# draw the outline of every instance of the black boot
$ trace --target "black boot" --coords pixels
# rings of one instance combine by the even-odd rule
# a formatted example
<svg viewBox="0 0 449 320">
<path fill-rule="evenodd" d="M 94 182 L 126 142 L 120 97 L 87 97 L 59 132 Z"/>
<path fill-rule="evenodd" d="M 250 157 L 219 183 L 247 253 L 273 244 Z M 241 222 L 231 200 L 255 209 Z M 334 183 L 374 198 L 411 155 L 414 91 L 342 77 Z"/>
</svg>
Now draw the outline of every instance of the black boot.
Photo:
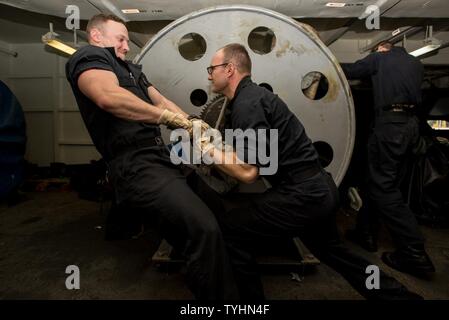
<svg viewBox="0 0 449 320">
<path fill-rule="evenodd" d="M 424 276 L 430 273 L 435 272 L 435 268 L 432 262 L 424 249 L 423 245 L 418 246 L 409 246 L 399 249 L 394 252 L 384 252 L 382 256 L 382 261 L 389 266 L 394 269 L 417 276 Z"/>
<path fill-rule="evenodd" d="M 360 246 L 364 249 L 370 252 L 376 252 L 377 250 L 377 242 L 373 235 L 369 234 L 370 233 L 361 232 L 356 229 L 351 229 L 346 232 L 346 238 L 350 241 Z"/>
</svg>

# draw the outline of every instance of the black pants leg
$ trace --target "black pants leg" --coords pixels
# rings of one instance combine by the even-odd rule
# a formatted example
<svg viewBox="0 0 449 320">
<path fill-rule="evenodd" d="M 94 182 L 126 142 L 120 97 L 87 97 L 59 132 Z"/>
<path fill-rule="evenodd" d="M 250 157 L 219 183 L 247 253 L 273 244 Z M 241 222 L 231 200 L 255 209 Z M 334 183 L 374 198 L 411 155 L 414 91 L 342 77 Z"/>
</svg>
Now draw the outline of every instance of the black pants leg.
<svg viewBox="0 0 449 320">
<path fill-rule="evenodd" d="M 284 237 L 299 236 L 313 254 L 338 272 L 360 293 L 367 298 L 388 299 L 392 289 L 404 288 L 399 282 L 380 271 L 380 282 L 381 290 L 367 290 L 366 285 L 367 276 L 366 267 L 373 264 L 351 251 L 343 245 L 339 238 L 336 225 L 335 214 L 338 207 L 337 189 L 330 177 L 320 181 L 311 181 L 299 187 L 288 185 L 282 190 L 271 190 L 261 195 L 246 195 L 248 205 L 232 208 L 220 214 L 219 222 L 223 231 L 241 297 L 245 299 L 256 300 L 264 298 L 263 288 L 254 255 L 254 246 L 261 246 L 264 242 Z M 232 201 L 233 205 L 240 200 L 235 197 L 227 197 L 224 201 Z M 290 188 L 296 192 L 287 193 Z M 214 198 L 209 192 L 208 199 Z"/>
<path fill-rule="evenodd" d="M 208 207 L 198 198 L 184 182 L 174 182 L 161 191 L 160 197 L 155 205 L 159 213 L 159 226 L 167 241 L 173 244 L 176 249 L 181 251 L 186 258 L 187 262 L 188 285 L 195 294 L 196 298 L 203 300 L 211 300 L 234 299 L 238 297 L 229 260 L 221 231 L 215 217 Z"/>
<path fill-rule="evenodd" d="M 368 289 L 366 285 L 366 281 L 370 273 L 366 273 L 367 267 L 374 264 L 351 250 L 342 243 L 338 234 L 334 215 L 325 221 L 321 221 L 316 227 L 311 226 L 301 239 L 308 248 L 319 260 L 332 268 L 345 278 L 351 286 L 367 299 L 383 300 L 398 299 L 406 299 L 408 291 L 400 282 L 386 274 L 379 268 L 379 289 Z"/>
<path fill-rule="evenodd" d="M 285 189 L 274 188 L 262 194 L 229 195 L 220 198 L 211 190 L 201 184 L 196 188 L 204 199 L 210 203 L 209 207 L 224 208 L 217 215 L 225 240 L 231 260 L 240 295 L 243 299 L 252 300 L 264 300 L 264 295 L 262 283 L 254 254 L 256 247 L 272 240 L 277 240 L 281 237 L 291 238 L 300 234 L 316 220 L 326 216 L 335 208 L 337 202 L 335 184 L 331 184 L 319 174 L 318 178 L 307 181 L 300 187 L 295 187 L 294 181 Z M 317 197 L 310 206 L 301 201 L 301 196 Z M 217 205 L 220 201 L 222 205 Z"/>
<path fill-rule="evenodd" d="M 368 190 L 370 201 L 385 223 L 398 247 L 413 245 L 422 245 L 424 241 L 415 216 L 406 203 L 404 198 L 400 190 L 401 179 L 407 166 L 407 161 L 412 157 L 410 150 L 419 137 L 418 124 L 417 119 L 413 116 L 402 113 L 391 113 L 377 119 L 375 128 L 369 140 L 368 146 L 369 166 L 369 173 Z"/>
<path fill-rule="evenodd" d="M 363 206 L 359 211 L 357 215 L 356 222 L 356 228 L 359 232 L 371 235 L 376 238 L 378 234 L 380 227 L 380 223 L 378 213 L 376 209 L 375 203 L 370 200 L 369 194 L 362 193 L 361 196 L 363 200 Z"/>
<path fill-rule="evenodd" d="M 233 272 L 238 288 L 240 298 L 244 300 L 265 300 L 262 284 L 256 261 L 253 252 L 254 247 L 260 239 L 269 236 L 265 233 L 262 234 L 258 232 L 254 234 L 255 230 L 266 228 L 258 220 L 257 215 L 250 199 L 251 195 L 243 195 L 235 194 L 224 196 L 218 194 L 206 184 L 196 174 L 190 176 L 189 183 L 192 188 L 198 195 L 214 212 L 221 227 L 232 265 Z"/>
<path fill-rule="evenodd" d="M 185 256 L 187 263 L 187 283 L 197 299 L 204 300 L 238 299 L 238 293 L 226 248 L 220 228 L 214 215 L 204 202 L 195 194 L 187 184 L 185 177 L 175 168 L 168 164 L 162 163 L 160 159 L 151 155 L 135 157 L 134 161 L 127 159 L 123 160 L 123 166 L 118 164 L 115 171 L 114 182 L 120 194 L 120 198 L 126 206 L 137 210 L 146 216 L 146 220 L 157 222 L 161 233 L 174 248 Z"/>
</svg>

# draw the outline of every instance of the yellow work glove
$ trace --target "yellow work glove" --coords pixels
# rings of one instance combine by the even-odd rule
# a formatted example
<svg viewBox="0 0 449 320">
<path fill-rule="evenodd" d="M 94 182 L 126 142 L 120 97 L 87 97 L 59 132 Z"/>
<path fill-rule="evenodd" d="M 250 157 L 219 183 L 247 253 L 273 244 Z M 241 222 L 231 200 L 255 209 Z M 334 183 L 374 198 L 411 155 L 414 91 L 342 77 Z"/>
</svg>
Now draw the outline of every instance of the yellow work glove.
<svg viewBox="0 0 449 320">
<path fill-rule="evenodd" d="M 221 134 L 218 130 L 211 128 L 208 124 L 201 120 L 195 120 L 195 118 L 192 122 L 192 144 L 195 149 L 200 151 L 203 158 L 203 164 L 209 165 L 215 162 L 214 153 L 216 151 L 218 152 L 219 160 L 220 162 L 222 153 L 225 149 L 225 145 L 223 143 Z"/>
<path fill-rule="evenodd" d="M 201 130 L 201 136 L 203 136 L 206 131 L 209 130 L 214 130 L 216 129 L 211 128 L 207 123 L 200 119 L 195 119 L 194 117 L 191 121 L 192 123 L 192 127 L 189 132 L 192 137 L 193 133 L 193 123 L 200 124 Z"/>
<path fill-rule="evenodd" d="M 192 122 L 184 117 L 182 114 L 178 113 L 174 113 L 166 109 L 165 109 L 160 116 L 158 122 L 158 124 L 162 124 L 167 126 L 169 129 L 173 129 L 182 128 L 187 130 L 190 132 L 192 128 Z"/>
</svg>

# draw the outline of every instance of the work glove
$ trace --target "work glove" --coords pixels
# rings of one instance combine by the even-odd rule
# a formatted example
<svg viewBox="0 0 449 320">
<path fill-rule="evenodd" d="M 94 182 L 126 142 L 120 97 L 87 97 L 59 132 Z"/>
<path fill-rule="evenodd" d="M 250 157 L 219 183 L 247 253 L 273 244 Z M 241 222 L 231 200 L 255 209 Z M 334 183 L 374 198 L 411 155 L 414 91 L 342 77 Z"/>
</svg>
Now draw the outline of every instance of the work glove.
<svg viewBox="0 0 449 320">
<path fill-rule="evenodd" d="M 222 139 L 223 139 L 219 130 L 211 128 L 201 120 L 193 120 L 192 122 L 194 129 L 193 128 L 194 133 L 192 136 L 192 142 L 193 148 L 201 152 L 202 159 L 202 163 L 206 165 L 210 165 L 214 163 L 219 164 L 226 163 L 230 164 L 235 162 L 233 155 L 233 147 L 224 143 Z M 200 132 L 198 132 L 198 128 L 202 128 Z M 215 151 L 218 154 L 214 155 Z M 196 121 L 200 121 L 199 123 Z"/>
<path fill-rule="evenodd" d="M 191 121 L 187 119 L 179 113 L 175 113 L 165 109 L 160 116 L 158 120 L 158 124 L 162 124 L 167 126 L 168 128 L 174 130 L 172 129 L 182 128 L 191 131 L 192 127 L 192 123 Z"/>
<path fill-rule="evenodd" d="M 168 128 L 172 130 L 180 128 L 187 130 L 191 138 L 193 134 L 193 125 L 192 121 L 197 121 L 201 124 L 201 128 L 202 132 L 206 131 L 206 130 L 210 129 L 209 125 L 205 122 L 196 117 L 190 116 L 187 120 L 181 113 L 175 113 L 165 109 L 162 113 L 158 121 L 158 124 L 162 124 L 167 126 Z"/>
<path fill-rule="evenodd" d="M 218 137 L 217 134 L 221 136 L 219 131 L 210 127 L 208 124 L 201 120 L 194 119 L 190 122 L 192 122 L 192 130 L 191 134 L 192 140 L 192 145 L 199 150 L 200 150 L 202 155 L 208 154 L 213 150 L 214 146 L 213 141 L 214 143 L 214 137 Z M 202 130 L 198 133 L 194 134 L 193 133 L 194 128 Z"/>
</svg>

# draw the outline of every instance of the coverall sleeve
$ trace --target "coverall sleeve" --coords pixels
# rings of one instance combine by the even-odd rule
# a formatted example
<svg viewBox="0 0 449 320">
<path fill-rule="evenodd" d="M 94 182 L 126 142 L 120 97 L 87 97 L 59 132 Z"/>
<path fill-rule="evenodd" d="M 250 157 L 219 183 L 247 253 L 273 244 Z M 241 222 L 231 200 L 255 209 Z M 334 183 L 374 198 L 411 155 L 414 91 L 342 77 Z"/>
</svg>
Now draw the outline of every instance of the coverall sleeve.
<svg viewBox="0 0 449 320">
<path fill-rule="evenodd" d="M 354 63 L 346 63 L 340 64 L 345 74 L 348 79 L 358 79 L 368 77 L 376 73 L 377 71 L 377 53 L 372 53 L 374 54 L 370 54 L 364 58 L 359 60 Z"/>
</svg>

